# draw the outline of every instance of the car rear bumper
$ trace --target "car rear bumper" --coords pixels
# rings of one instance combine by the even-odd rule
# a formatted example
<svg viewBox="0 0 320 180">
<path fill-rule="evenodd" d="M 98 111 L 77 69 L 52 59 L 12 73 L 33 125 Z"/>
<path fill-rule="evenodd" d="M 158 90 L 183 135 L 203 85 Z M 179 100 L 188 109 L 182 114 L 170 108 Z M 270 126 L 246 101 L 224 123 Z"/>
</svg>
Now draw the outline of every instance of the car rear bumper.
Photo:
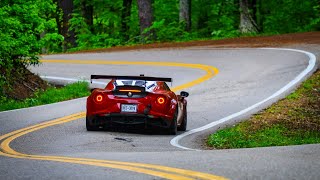
<svg viewBox="0 0 320 180">
<path fill-rule="evenodd" d="M 87 116 L 90 125 L 99 126 L 105 126 L 109 127 L 120 126 L 143 126 L 146 128 L 149 126 L 161 127 L 165 128 L 169 128 L 172 122 L 172 120 L 156 117 L 151 115 L 137 114 L 131 114 L 115 113 L 111 113 L 113 114 L 99 115 L 95 115 Z"/>
</svg>

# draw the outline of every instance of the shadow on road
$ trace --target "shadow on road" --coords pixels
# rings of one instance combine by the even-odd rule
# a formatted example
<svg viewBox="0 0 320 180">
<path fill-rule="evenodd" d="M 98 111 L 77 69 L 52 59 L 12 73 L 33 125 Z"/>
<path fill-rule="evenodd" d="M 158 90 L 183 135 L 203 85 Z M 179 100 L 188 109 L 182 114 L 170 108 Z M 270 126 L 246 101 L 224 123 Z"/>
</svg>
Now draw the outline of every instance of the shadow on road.
<svg viewBox="0 0 320 180">
<path fill-rule="evenodd" d="M 173 136 L 168 133 L 168 129 L 164 128 L 154 127 L 147 127 L 139 125 L 140 126 L 134 125 L 136 126 L 130 125 L 121 125 L 123 126 L 119 126 L 107 127 L 105 126 L 100 128 L 100 132 L 116 132 L 134 134 L 151 135 L 168 135 Z M 183 132 L 178 132 L 178 134 L 181 134 Z"/>
</svg>

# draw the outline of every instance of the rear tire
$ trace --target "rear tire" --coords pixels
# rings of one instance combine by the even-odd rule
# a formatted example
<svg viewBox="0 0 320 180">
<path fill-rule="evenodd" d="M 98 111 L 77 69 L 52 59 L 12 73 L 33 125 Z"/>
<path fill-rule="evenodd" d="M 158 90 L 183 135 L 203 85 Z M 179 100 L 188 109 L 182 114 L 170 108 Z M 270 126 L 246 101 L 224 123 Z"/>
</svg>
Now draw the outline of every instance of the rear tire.
<svg viewBox="0 0 320 180">
<path fill-rule="evenodd" d="M 99 129 L 99 127 L 94 125 L 89 125 L 91 124 L 88 116 L 86 116 L 86 127 L 87 131 L 98 131 Z"/>
<path fill-rule="evenodd" d="M 184 118 L 181 124 L 178 128 L 179 131 L 186 131 L 187 127 L 187 109 L 185 109 Z"/>
<path fill-rule="evenodd" d="M 171 124 L 169 128 L 169 134 L 172 135 L 176 135 L 177 133 L 177 118 L 178 110 L 177 108 L 175 115 L 174 113 L 174 117 Z"/>
</svg>

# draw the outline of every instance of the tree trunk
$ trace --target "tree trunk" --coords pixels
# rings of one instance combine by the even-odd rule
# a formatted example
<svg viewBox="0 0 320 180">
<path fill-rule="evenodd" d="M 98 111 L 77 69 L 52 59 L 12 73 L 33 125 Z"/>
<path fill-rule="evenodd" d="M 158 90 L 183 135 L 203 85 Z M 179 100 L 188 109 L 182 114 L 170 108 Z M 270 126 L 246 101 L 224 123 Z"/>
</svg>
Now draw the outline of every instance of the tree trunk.
<svg viewBox="0 0 320 180">
<path fill-rule="evenodd" d="M 82 9 L 82 14 L 85 19 L 86 24 L 87 24 L 90 31 L 92 33 L 94 32 L 93 25 L 93 10 L 94 12 L 93 6 L 91 2 L 92 1 L 82 0 L 81 5 L 82 6 L 81 11 Z"/>
<path fill-rule="evenodd" d="M 128 34 L 129 27 L 128 22 L 130 21 L 131 11 L 132 4 L 132 0 L 123 0 L 123 7 L 121 17 L 121 32 L 123 36 L 126 41 L 129 40 L 129 32 Z"/>
<path fill-rule="evenodd" d="M 73 4 L 73 0 L 58 0 L 58 7 L 61 8 L 63 13 L 62 18 L 61 33 L 64 37 L 64 39 L 63 50 L 65 51 L 70 47 L 75 47 L 76 45 L 76 40 L 74 31 L 70 30 L 69 21 L 72 17 L 72 14 L 74 6 Z"/>
<path fill-rule="evenodd" d="M 47 50 L 47 46 L 44 45 L 41 50 L 42 54 L 47 54 L 49 50 L 48 48 Z M 40 39 L 44 38 L 46 34 L 46 30 L 45 30 L 41 33 L 40 34 Z"/>
<path fill-rule="evenodd" d="M 248 2 L 248 0 L 239 0 L 240 6 L 240 23 L 239 28 L 241 33 L 257 33 L 258 31 L 257 25 L 255 21 L 252 17 L 249 11 Z"/>
<path fill-rule="evenodd" d="M 257 25 L 259 32 L 263 32 L 263 28 L 264 16 L 262 9 L 261 11 L 262 4 L 262 0 L 256 0 L 256 19 Z"/>
<path fill-rule="evenodd" d="M 152 0 L 137 0 L 139 14 L 140 28 L 140 33 L 142 37 L 142 41 L 144 42 L 146 40 L 155 38 L 155 35 L 153 31 L 149 31 L 145 33 L 144 32 L 145 29 L 151 27 L 153 20 L 152 2 Z"/>
<path fill-rule="evenodd" d="M 180 0 L 180 7 L 179 20 L 180 22 L 184 22 L 186 26 L 185 27 L 186 31 L 190 31 L 191 29 L 191 0 Z"/>
<path fill-rule="evenodd" d="M 61 13 L 62 15 L 62 11 L 60 7 L 59 6 L 60 0 L 54 0 L 53 2 L 57 5 L 56 8 L 55 17 L 57 25 L 58 33 L 62 35 L 62 21 L 60 15 Z"/>
<path fill-rule="evenodd" d="M 250 6 L 250 7 L 252 10 L 252 17 L 255 22 L 257 22 L 257 0 L 252 0 Z"/>
</svg>

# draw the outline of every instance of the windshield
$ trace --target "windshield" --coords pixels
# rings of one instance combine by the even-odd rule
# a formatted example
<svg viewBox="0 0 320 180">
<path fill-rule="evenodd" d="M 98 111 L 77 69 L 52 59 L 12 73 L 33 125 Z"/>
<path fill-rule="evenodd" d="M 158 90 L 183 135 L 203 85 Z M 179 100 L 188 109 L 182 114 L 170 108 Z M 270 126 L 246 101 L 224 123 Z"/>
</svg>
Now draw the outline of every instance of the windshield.
<svg viewBox="0 0 320 180">
<path fill-rule="evenodd" d="M 114 84 L 116 85 L 114 86 L 136 86 L 145 87 L 146 89 L 146 91 L 152 91 L 156 86 L 156 81 L 151 81 L 135 80 L 116 80 Z"/>
</svg>

